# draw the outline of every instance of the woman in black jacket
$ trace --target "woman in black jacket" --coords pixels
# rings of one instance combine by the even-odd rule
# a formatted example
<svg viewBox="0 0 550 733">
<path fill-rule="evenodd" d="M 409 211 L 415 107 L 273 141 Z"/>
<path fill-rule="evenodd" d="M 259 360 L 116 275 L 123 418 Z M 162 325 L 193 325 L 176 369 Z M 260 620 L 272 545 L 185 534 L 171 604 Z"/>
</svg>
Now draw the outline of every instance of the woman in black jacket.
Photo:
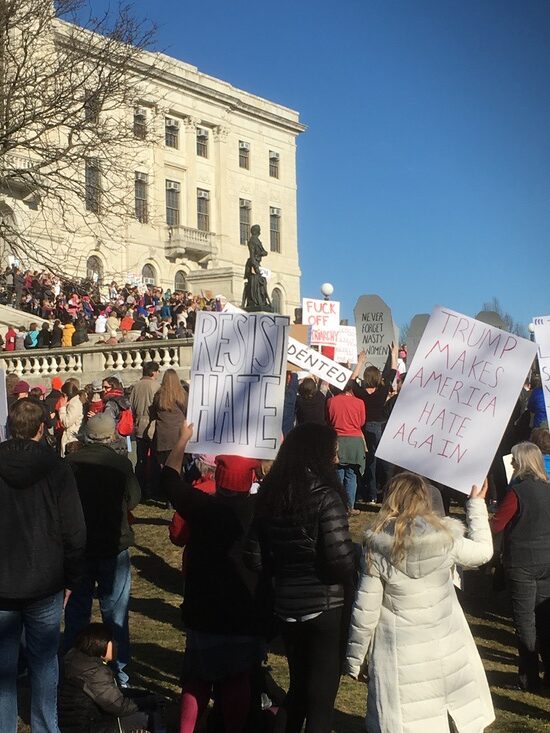
<svg viewBox="0 0 550 733">
<path fill-rule="evenodd" d="M 343 634 L 345 628 L 344 607 L 346 592 L 352 585 L 354 569 L 354 553 L 348 527 L 346 495 L 336 475 L 337 441 L 335 430 L 325 425 L 306 423 L 297 427 L 288 434 L 268 475 L 263 481 L 257 500 L 256 515 L 246 548 L 245 560 L 249 566 L 271 578 L 274 591 L 273 611 L 281 621 L 290 674 L 290 688 L 275 730 L 298 733 L 306 720 L 306 733 L 329 733 L 332 729 L 332 714 L 339 683 Z"/>
</svg>

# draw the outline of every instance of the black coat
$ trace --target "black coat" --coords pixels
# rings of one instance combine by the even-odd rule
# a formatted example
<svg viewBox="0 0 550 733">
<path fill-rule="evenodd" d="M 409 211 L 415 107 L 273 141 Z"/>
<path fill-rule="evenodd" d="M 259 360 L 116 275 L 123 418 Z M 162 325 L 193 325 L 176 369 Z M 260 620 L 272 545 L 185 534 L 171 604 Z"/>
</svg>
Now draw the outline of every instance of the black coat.
<svg viewBox="0 0 550 733">
<path fill-rule="evenodd" d="M 137 705 L 130 699 L 125 697 L 116 683 L 113 674 L 109 668 L 101 659 L 89 656 L 76 649 L 71 649 L 63 659 L 61 680 L 58 693 L 58 706 L 59 726 L 61 733 L 119 733 L 118 718 L 123 718 L 138 711 Z"/>
<path fill-rule="evenodd" d="M 504 530 L 503 544 L 504 550 L 503 557 L 505 566 L 509 568 L 516 567 L 550 566 L 550 484 L 546 481 L 530 476 L 526 476 L 516 483 L 511 484 L 509 491 L 515 491 L 518 501 L 518 511 Z"/>
<path fill-rule="evenodd" d="M 304 616 L 344 605 L 346 588 L 352 585 L 354 577 L 354 550 L 349 531 L 346 506 L 340 495 L 333 489 L 327 486 L 312 486 L 308 501 L 301 517 L 290 515 L 277 517 L 266 516 L 256 517 L 246 545 L 245 561 L 248 566 L 272 577 L 275 613 L 283 618 Z"/>
<path fill-rule="evenodd" d="M 0 536 L 2 543 L 2 561 L 0 565 L 0 604 L 8 600 L 22 601 L 46 597 L 66 588 L 74 587 L 81 577 L 86 532 L 82 508 L 73 475 L 69 467 L 48 447 L 34 441 L 13 439 L 0 444 Z"/>
<path fill-rule="evenodd" d="M 256 574 L 245 567 L 242 556 L 244 543 L 254 513 L 255 497 L 242 493 L 208 495 L 181 480 L 177 472 L 169 467 L 164 467 L 161 480 L 162 488 L 180 515 L 190 523 L 190 540 L 186 548 L 186 583 L 183 607 L 183 615 L 186 626 L 195 630 L 221 634 L 253 634 L 259 630 L 260 622 L 256 596 L 257 584 Z"/>
</svg>

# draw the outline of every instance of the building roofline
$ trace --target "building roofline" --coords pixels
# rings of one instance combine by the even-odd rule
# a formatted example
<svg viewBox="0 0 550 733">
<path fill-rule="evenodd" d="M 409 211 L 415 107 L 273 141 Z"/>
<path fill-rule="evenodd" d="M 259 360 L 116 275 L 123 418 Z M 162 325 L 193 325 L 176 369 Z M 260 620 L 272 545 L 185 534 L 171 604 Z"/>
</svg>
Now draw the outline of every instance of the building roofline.
<svg viewBox="0 0 550 733">
<path fill-rule="evenodd" d="M 284 129 L 297 135 L 305 131 L 307 127 L 298 120 L 299 116 L 298 112 L 275 102 L 240 89 L 223 80 L 200 72 L 196 66 L 159 52 L 141 50 L 133 63 L 137 75 L 145 74 L 149 78 L 169 86 L 218 103 L 227 110 L 239 113 Z M 67 30 L 76 28 L 85 33 L 92 32 L 57 18 L 54 22 L 56 27 L 56 34 L 61 43 Z M 278 112 L 272 112 L 263 108 L 265 104 L 275 108 Z M 195 75 L 197 79 L 191 79 L 188 75 Z"/>
</svg>

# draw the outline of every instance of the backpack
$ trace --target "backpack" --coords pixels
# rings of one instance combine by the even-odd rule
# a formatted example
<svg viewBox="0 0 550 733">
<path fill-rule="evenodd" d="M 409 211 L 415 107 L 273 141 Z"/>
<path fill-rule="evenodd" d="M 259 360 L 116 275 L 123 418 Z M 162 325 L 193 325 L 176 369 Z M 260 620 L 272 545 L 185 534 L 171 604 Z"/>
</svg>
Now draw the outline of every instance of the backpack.
<svg viewBox="0 0 550 733">
<path fill-rule="evenodd" d="M 134 431 L 134 419 L 132 410 L 130 408 L 121 410 L 120 418 L 117 425 L 117 430 L 120 435 L 124 437 L 131 436 Z"/>
<path fill-rule="evenodd" d="M 32 336 L 28 332 L 26 336 L 25 336 L 23 344 L 25 348 L 32 348 L 33 346 L 33 341 Z"/>
</svg>

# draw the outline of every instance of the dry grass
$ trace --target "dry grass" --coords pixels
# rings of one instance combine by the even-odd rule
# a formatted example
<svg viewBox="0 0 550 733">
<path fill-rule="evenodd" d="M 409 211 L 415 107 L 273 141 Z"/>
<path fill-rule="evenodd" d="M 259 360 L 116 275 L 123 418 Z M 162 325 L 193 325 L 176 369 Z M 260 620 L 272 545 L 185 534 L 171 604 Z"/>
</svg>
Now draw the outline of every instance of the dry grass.
<svg viewBox="0 0 550 733">
<path fill-rule="evenodd" d="M 169 511 L 150 506 L 140 506 L 136 512 L 136 546 L 132 552 L 134 571 L 130 621 L 133 659 L 129 670 L 133 684 L 154 690 L 172 700 L 168 707 L 168 732 L 175 733 L 176 703 L 178 692 L 178 679 L 184 642 L 180 618 L 181 587 L 182 583 L 180 569 L 181 551 L 169 543 L 167 525 L 171 515 Z M 513 630 L 505 597 L 492 594 L 491 578 L 479 572 L 466 574 L 466 586 L 463 602 L 490 681 L 497 718 L 496 722 L 487 730 L 491 733 L 547 733 L 550 729 L 550 698 L 508 690 L 505 686 L 515 682 L 516 662 Z M 366 687 L 345 677 L 342 681 L 337 700 L 334 727 L 335 733 L 365 733 L 363 718 L 366 703 Z M 284 686 L 288 683 L 285 658 L 273 652 L 270 659 L 276 679 Z M 357 537 L 372 515 L 366 512 L 352 519 L 352 529 Z M 23 723 L 18 730 L 22 733 L 29 730 Z"/>
</svg>

